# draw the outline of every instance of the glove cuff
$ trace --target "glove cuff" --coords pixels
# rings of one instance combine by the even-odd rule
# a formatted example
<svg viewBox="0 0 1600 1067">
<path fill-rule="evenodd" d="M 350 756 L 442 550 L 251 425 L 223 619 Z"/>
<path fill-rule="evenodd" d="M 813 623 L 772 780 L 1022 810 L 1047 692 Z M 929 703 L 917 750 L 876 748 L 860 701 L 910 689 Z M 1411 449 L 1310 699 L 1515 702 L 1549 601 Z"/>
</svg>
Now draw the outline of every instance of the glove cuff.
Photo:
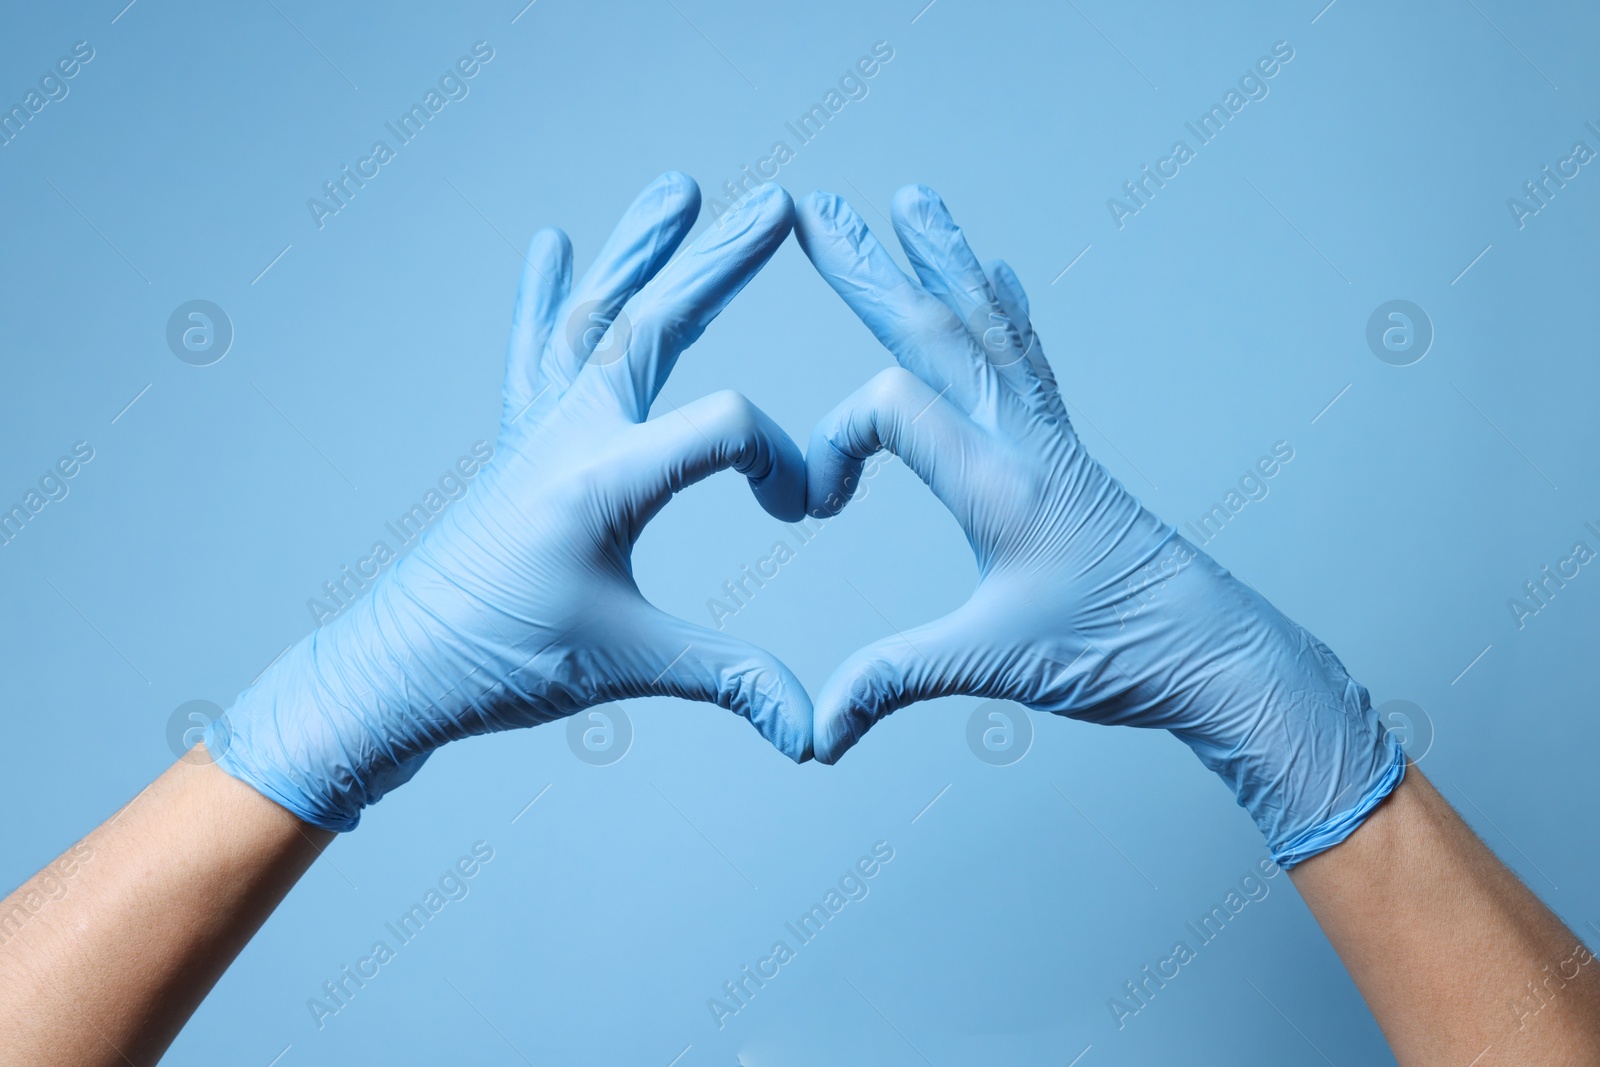
<svg viewBox="0 0 1600 1067">
<path fill-rule="evenodd" d="M 347 832 L 359 825 L 360 809 L 348 814 L 327 809 L 311 803 L 307 793 L 296 785 L 294 777 L 275 768 L 258 766 L 250 757 L 229 746 L 216 756 L 215 765 L 286 810 L 302 821 L 316 827 L 337 832 Z M 214 724 L 206 730 L 206 744 L 210 749 Z"/>
<path fill-rule="evenodd" d="M 331 691 L 317 666 L 331 635 L 321 628 L 299 641 L 252 686 L 241 693 L 222 718 L 209 725 L 204 738 L 217 766 L 311 825 L 339 832 L 355 829 L 362 809 L 391 787 L 409 778 L 422 760 L 409 761 L 364 720 L 353 697 Z M 367 700 L 378 703 L 377 694 L 367 693 Z"/>
<path fill-rule="evenodd" d="M 1388 765 L 1381 777 L 1354 806 L 1302 832 L 1271 850 L 1272 860 L 1286 870 L 1343 842 L 1361 826 L 1373 810 L 1396 789 L 1405 776 L 1408 760 L 1401 745 L 1391 738 L 1392 755 Z"/>
<path fill-rule="evenodd" d="M 410 557 L 379 579 L 376 587 L 347 613 L 301 639 L 238 697 L 223 717 L 207 728 L 205 740 L 218 766 L 311 825 L 341 833 L 356 828 L 362 809 L 412 777 L 435 747 L 469 732 L 457 721 L 489 682 L 442 650 L 430 647 L 431 626 L 438 626 L 440 612 L 429 610 L 400 579 L 400 571 L 431 576 Z M 434 653 L 425 660 L 414 649 Z"/>
</svg>

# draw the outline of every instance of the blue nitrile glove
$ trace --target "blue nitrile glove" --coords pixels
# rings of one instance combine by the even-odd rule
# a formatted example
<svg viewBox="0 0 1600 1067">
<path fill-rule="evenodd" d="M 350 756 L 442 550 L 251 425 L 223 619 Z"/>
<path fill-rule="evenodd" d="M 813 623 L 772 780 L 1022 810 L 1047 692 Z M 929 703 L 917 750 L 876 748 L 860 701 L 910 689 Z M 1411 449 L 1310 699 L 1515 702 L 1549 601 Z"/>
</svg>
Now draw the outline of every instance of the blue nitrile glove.
<svg viewBox="0 0 1600 1067">
<path fill-rule="evenodd" d="M 219 766 L 311 824 L 340 831 L 355 827 L 362 809 L 411 777 L 434 748 L 457 738 L 547 722 L 607 701 L 659 694 L 712 702 L 748 718 L 773 745 L 797 762 L 811 757 L 811 708 L 807 694 L 784 664 L 752 645 L 661 612 L 643 598 L 632 577 L 630 551 L 646 524 L 678 490 L 730 466 L 745 474 L 762 506 L 786 522 L 803 517 L 804 471 L 800 449 L 768 417 L 735 392 L 717 393 L 645 422 L 647 413 L 679 355 L 767 261 L 792 228 L 793 205 L 783 190 L 770 185 L 668 266 L 668 261 L 697 218 L 700 191 L 687 176 L 669 172 L 644 189 L 580 283 L 571 288 L 571 244 L 560 230 L 542 230 L 531 242 L 513 321 L 495 457 L 470 491 L 429 527 L 415 550 L 381 575 L 366 596 L 290 650 L 205 735 Z"/>
<path fill-rule="evenodd" d="M 1084 451 L 1030 323 L 1026 297 L 1012 270 L 999 261 L 981 267 L 936 194 L 924 187 L 908 187 L 893 200 L 893 224 L 921 285 L 905 277 L 848 203 L 816 193 L 797 208 L 796 235 L 815 267 L 902 365 L 880 373 L 817 425 L 808 452 L 808 508 L 819 517 L 838 513 L 857 483 L 863 459 L 884 447 L 901 457 L 955 515 L 976 555 L 980 578 L 972 597 L 952 614 L 856 652 L 829 679 L 815 702 L 815 756 L 831 765 L 881 717 L 915 701 L 956 694 L 999 698 L 1097 723 L 1169 729 L 1223 778 L 1266 837 L 1276 860 L 1286 867 L 1342 842 L 1398 783 L 1406 767 L 1403 752 L 1380 726 L 1367 696 L 1329 649 L 1147 510 Z"/>
</svg>

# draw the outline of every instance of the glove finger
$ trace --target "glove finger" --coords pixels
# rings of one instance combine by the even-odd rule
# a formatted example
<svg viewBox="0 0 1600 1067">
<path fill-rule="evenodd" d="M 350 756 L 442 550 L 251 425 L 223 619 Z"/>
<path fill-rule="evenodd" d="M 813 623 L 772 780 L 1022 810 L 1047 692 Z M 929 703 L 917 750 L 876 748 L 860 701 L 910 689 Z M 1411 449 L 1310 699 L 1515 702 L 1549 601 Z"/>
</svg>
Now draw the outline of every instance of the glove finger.
<svg viewBox="0 0 1600 1067">
<path fill-rule="evenodd" d="M 1005 314 L 1018 330 L 1037 383 L 1037 392 L 1024 398 L 1032 405 L 1043 409 L 1065 423 L 1069 421 L 1055 376 L 1032 324 L 1028 298 L 1024 289 L 1014 272 L 1004 260 L 994 259 L 984 263 L 984 272 L 998 301 Z"/>
<path fill-rule="evenodd" d="M 921 184 L 901 188 L 892 200 L 891 218 L 901 244 L 924 287 L 962 320 L 984 359 L 1017 394 L 1026 397 L 1038 391 L 1021 326 L 1006 313 L 977 258 L 937 192 Z"/>
<path fill-rule="evenodd" d="M 697 626 L 645 604 L 645 616 L 628 625 L 629 640 L 620 646 L 613 638 L 605 679 L 596 696 L 602 701 L 651 696 L 666 696 L 715 704 L 745 718 L 778 750 L 796 762 L 812 759 L 812 705 L 808 694 L 788 667 L 767 651 L 728 634 Z"/>
<path fill-rule="evenodd" d="M 960 317 L 919 285 L 907 278 L 857 213 L 843 199 L 828 193 L 814 192 L 796 207 L 796 232 L 799 243 L 817 270 L 903 367 L 951 398 L 961 409 L 971 412 L 993 408 L 1004 388 L 996 372 L 973 351 L 973 343 Z"/>
<path fill-rule="evenodd" d="M 519 420 L 539 397 L 535 390 L 541 357 L 549 338 L 558 307 L 567 296 L 570 286 L 572 262 L 570 241 L 565 233 L 556 228 L 545 228 L 536 233 L 530 243 L 518 288 L 507 349 L 503 399 L 502 430 Z"/>
<path fill-rule="evenodd" d="M 797 522 L 805 515 L 806 467 L 798 445 L 767 415 L 739 393 L 730 390 L 715 393 L 656 417 L 641 427 L 641 446 L 634 451 L 638 468 L 629 482 L 638 487 L 632 516 L 635 534 L 680 490 L 730 467 L 745 475 L 758 502 L 773 516 L 785 522 Z"/>
<path fill-rule="evenodd" d="M 617 320 L 625 304 L 662 269 L 692 227 L 698 215 L 701 197 L 696 183 L 684 173 L 669 171 L 659 176 L 640 192 L 623 216 L 591 266 L 571 292 L 558 313 L 539 372 L 539 388 L 549 384 L 558 395 L 568 390 L 588 361 L 616 361 L 628 348 L 631 326 L 626 318 Z"/>
<path fill-rule="evenodd" d="M 903 459 L 968 530 L 969 507 L 961 474 L 987 466 L 977 456 L 991 445 L 981 430 L 953 404 L 910 371 L 892 367 L 877 374 L 820 421 L 812 432 L 806 460 L 806 511 L 816 518 L 830 517 L 843 509 L 859 485 L 863 462 L 883 448 Z"/>
<path fill-rule="evenodd" d="M 912 703 L 946 696 L 967 695 L 985 697 L 1006 695 L 1002 669 L 990 662 L 996 658 L 987 651 L 974 613 L 965 606 L 944 617 L 874 643 L 852 654 L 825 683 L 816 700 L 813 720 L 815 759 L 824 764 L 834 764 L 879 720 Z"/>
<path fill-rule="evenodd" d="M 770 183 L 755 191 L 738 210 L 705 231 L 686 253 L 675 260 L 642 289 L 624 314 L 629 319 L 631 334 L 612 343 L 622 346 L 614 358 L 597 352 L 579 377 L 591 393 L 610 393 L 624 414 L 642 423 L 680 355 L 768 261 L 792 229 L 794 207 L 786 191 Z"/>
</svg>

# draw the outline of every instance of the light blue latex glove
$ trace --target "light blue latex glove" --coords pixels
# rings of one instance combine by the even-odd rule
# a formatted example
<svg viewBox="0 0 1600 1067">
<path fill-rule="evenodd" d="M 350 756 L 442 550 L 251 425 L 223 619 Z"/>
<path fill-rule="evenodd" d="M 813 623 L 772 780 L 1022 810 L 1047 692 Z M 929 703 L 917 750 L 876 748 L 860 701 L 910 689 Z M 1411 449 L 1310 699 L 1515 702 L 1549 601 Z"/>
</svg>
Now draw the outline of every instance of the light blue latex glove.
<svg viewBox="0 0 1600 1067">
<path fill-rule="evenodd" d="M 497 451 L 470 491 L 427 530 L 416 549 L 385 572 L 366 596 L 285 654 L 205 735 L 220 767 L 315 826 L 341 831 L 355 827 L 363 808 L 411 777 L 434 748 L 461 737 L 543 723 L 607 701 L 658 695 L 713 702 L 750 720 L 773 745 L 797 762 L 811 757 L 810 699 L 786 666 L 755 646 L 663 613 L 644 600 L 632 577 L 630 551 L 645 526 L 677 490 L 730 466 L 745 474 L 762 506 L 788 522 L 803 515 L 804 469 L 800 450 L 768 417 L 735 392 L 717 393 L 645 422 L 649 410 L 678 356 L 767 261 L 791 229 L 794 208 L 786 193 L 771 185 L 669 266 L 669 259 L 696 219 L 701 196 L 688 176 L 668 172 L 641 192 L 582 281 L 571 288 L 571 244 L 560 230 L 542 230 L 531 243 L 514 314 Z"/>
<path fill-rule="evenodd" d="M 877 375 L 817 425 L 808 452 L 808 508 L 819 517 L 838 512 L 858 482 L 863 459 L 884 447 L 902 458 L 954 514 L 976 555 L 980 580 L 969 601 L 948 616 L 859 650 L 836 671 L 816 698 L 815 756 L 831 765 L 878 720 L 909 703 L 953 694 L 1002 699 L 1096 723 L 1170 729 L 1225 781 L 1266 837 L 1277 862 L 1287 867 L 1343 841 L 1399 782 L 1405 767 L 1403 751 L 1381 728 L 1367 696 L 1329 649 L 1147 510 L 1084 451 L 1030 322 L 1026 297 L 1012 270 L 999 261 L 981 266 L 934 191 L 909 186 L 893 200 L 893 225 L 921 284 L 906 278 L 848 203 L 817 193 L 797 207 L 796 236 L 817 269 L 902 365 Z"/>
</svg>

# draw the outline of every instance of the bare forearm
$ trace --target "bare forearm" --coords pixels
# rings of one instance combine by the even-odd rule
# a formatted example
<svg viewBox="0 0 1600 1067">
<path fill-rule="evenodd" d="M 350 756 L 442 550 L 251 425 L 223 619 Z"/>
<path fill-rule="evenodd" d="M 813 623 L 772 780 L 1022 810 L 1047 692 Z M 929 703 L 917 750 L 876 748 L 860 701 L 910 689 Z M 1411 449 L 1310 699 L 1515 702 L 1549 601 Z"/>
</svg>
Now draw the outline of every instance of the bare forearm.
<svg viewBox="0 0 1600 1067">
<path fill-rule="evenodd" d="M 1487 1067 L 1497 1064 L 1600 1064 L 1600 961 L 1490 852 L 1414 766 L 1402 784 L 1348 841 L 1294 868 L 1290 875 L 1350 972 L 1403 1066 Z"/>
<path fill-rule="evenodd" d="M 206 761 L 197 747 L 160 777 L 136 799 L 0 904 L 0 1062 L 81 1067 L 155 1063 L 209 990 L 333 835 L 308 826 Z"/>
</svg>

